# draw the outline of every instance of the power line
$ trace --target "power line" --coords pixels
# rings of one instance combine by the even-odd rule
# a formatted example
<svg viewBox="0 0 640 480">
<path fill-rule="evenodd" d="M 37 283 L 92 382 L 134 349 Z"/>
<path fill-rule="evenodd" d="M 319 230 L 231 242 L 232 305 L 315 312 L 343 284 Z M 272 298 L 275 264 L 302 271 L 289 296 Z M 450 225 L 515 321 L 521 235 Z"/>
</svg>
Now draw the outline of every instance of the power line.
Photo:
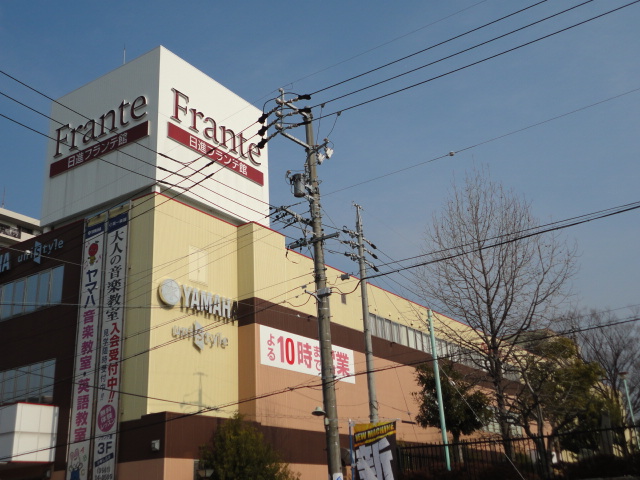
<svg viewBox="0 0 640 480">
<path fill-rule="evenodd" d="M 317 120 L 334 115 L 342 114 L 346 111 L 363 106 L 400 93 L 450 75 L 485 62 L 491 60 L 554 36 L 595 20 L 640 2 L 640 0 L 634 0 L 634 1 L 572 25 L 511 48 L 457 68 L 444 73 L 393 91 L 373 98 L 341 109 L 331 113 L 325 114 L 315 119 Z"/>
<path fill-rule="evenodd" d="M 510 14 L 501 17 L 497 19 L 435 44 L 377 67 L 315 91 L 310 94 L 312 96 L 335 87 L 375 72 L 438 47 L 499 22 L 546 2 L 548 0 L 542 0 Z M 406 72 L 369 86 L 324 102 L 326 104 L 380 84 L 434 64 L 482 45 L 525 28 L 553 17 L 554 15 L 538 21 L 514 31 L 483 43 L 479 44 L 450 56 L 442 58 L 434 62 Z M 589 0 L 588 3 L 594 0 Z"/>
<path fill-rule="evenodd" d="M 483 0 L 455 12 L 428 24 L 390 40 L 352 56 L 330 66 L 325 67 L 319 70 L 288 83 L 285 85 L 293 85 L 296 83 L 335 67 L 346 63 L 389 44 L 413 34 L 419 31 L 434 25 L 459 14 L 476 6 L 486 2 L 488 0 Z M 332 88 L 332 86 L 330 86 L 317 91 L 316 93 Z M 344 83 L 349 80 L 346 80 L 339 83 Z"/>
<path fill-rule="evenodd" d="M 389 271 L 368 276 L 367 279 L 371 279 L 384 276 L 401 271 L 419 267 L 455 258 L 479 251 L 496 247 L 546 233 L 563 229 L 589 222 L 628 212 L 640 208 L 640 201 L 606 210 L 604 213 L 572 222 L 564 225 L 558 225 L 548 228 L 541 229 L 533 232 L 520 235 L 516 237 L 506 239 L 487 245 L 450 255 L 400 268 Z M 429 254 L 419 255 L 420 256 L 425 256 L 443 252 L 454 249 L 465 248 L 457 246 Z M 497 238 L 508 237 L 513 234 L 506 234 Z"/>
</svg>

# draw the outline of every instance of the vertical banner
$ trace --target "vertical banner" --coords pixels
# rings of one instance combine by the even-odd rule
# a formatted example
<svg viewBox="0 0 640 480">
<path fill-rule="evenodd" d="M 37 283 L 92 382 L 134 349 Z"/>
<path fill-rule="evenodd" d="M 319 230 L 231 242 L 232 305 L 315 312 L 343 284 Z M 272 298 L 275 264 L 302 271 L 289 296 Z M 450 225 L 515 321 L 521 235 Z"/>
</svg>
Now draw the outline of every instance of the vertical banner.
<svg viewBox="0 0 640 480">
<path fill-rule="evenodd" d="M 372 424 L 358 424 L 354 425 L 353 441 L 356 471 L 354 477 L 358 480 L 391 480 L 400 479 L 397 457 L 396 438 L 396 422 L 383 422 Z"/>
<path fill-rule="evenodd" d="M 88 475 L 92 420 L 94 411 L 94 399 L 98 341 L 101 284 L 103 276 L 103 254 L 105 231 L 104 222 L 91 226 L 87 221 L 84 238 L 81 289 L 79 301 L 73 387 L 69 435 L 69 447 L 66 480 L 86 480 Z"/>
<path fill-rule="evenodd" d="M 102 300 L 103 309 L 100 330 L 101 338 L 99 352 L 97 403 L 95 423 L 95 439 L 93 453 L 93 480 L 115 480 L 117 435 L 119 412 L 120 377 L 124 326 L 124 306 L 128 236 L 128 212 L 124 212 L 107 221 L 107 233 L 104 274 L 104 292 Z"/>
</svg>

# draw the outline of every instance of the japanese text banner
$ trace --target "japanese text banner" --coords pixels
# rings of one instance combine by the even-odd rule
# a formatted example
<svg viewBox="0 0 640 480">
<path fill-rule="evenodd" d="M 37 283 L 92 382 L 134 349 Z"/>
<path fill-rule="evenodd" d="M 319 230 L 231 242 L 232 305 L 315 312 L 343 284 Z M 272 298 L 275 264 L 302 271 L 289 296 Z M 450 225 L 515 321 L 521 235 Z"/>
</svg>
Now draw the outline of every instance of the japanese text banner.
<svg viewBox="0 0 640 480">
<path fill-rule="evenodd" d="M 373 424 L 358 424 L 354 425 L 353 441 L 355 458 L 355 479 L 360 480 L 393 480 L 399 478 L 396 442 L 396 422 L 381 422 Z"/>
<path fill-rule="evenodd" d="M 77 329 L 75 360 L 69 438 L 69 453 L 66 480 L 86 480 L 89 468 L 89 456 L 92 430 L 91 425 L 94 409 L 93 401 L 96 383 L 95 378 L 101 295 L 103 272 L 103 255 L 105 231 L 104 222 L 91 227 L 86 226 L 83 248 L 82 276 Z"/>
<path fill-rule="evenodd" d="M 319 377 L 321 372 L 320 346 L 317 340 L 260 325 L 260 352 L 261 364 L 311 375 Z M 332 353 L 335 376 L 338 380 L 350 383 L 355 383 L 354 368 L 354 351 L 332 345 Z"/>
<path fill-rule="evenodd" d="M 102 320 L 100 329 L 101 337 L 99 351 L 97 406 L 95 425 L 96 438 L 94 443 L 93 470 L 93 480 L 111 480 L 115 479 L 117 442 L 116 434 L 118 426 L 119 412 L 118 404 L 119 400 L 121 363 L 124 332 L 124 318 L 128 232 L 128 211 L 118 215 L 108 221 L 105 257 L 105 271 Z"/>
</svg>

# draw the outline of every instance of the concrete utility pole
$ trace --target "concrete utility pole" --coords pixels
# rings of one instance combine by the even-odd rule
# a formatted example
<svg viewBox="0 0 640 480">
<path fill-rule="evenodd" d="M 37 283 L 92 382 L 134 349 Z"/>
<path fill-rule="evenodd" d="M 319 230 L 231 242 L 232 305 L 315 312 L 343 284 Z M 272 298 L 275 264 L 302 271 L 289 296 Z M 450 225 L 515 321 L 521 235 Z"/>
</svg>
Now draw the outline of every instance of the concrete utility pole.
<svg viewBox="0 0 640 480">
<path fill-rule="evenodd" d="M 321 360 L 321 368 L 324 410 L 326 414 L 325 419 L 326 438 L 329 474 L 331 480 L 342 479 L 339 434 L 332 351 L 330 324 L 330 310 L 329 297 L 332 289 L 326 287 L 326 269 L 324 260 L 323 235 L 319 183 L 317 176 L 317 169 L 318 161 L 313 132 L 312 113 L 303 113 L 305 117 L 306 142 L 308 146 L 306 167 L 308 171 L 310 188 L 310 210 L 313 232 L 314 267 L 317 301 L 317 311 Z"/>
<path fill-rule="evenodd" d="M 263 114 L 258 121 L 264 124 L 271 113 L 275 113 L 277 119 L 261 128 L 258 133 L 264 136 L 270 126 L 275 126 L 276 132 L 263 139 L 256 145 L 261 149 L 274 136 L 280 134 L 305 148 L 307 154 L 304 174 L 295 174 L 290 179 L 294 189 L 294 196 L 307 198 L 310 204 L 311 220 L 298 219 L 307 225 L 312 225 L 312 240 L 300 239 L 287 247 L 294 248 L 305 246 L 309 244 L 313 244 L 314 270 L 316 292 L 313 294 L 317 302 L 318 335 L 320 344 L 321 374 L 329 480 L 343 480 L 341 461 L 338 420 L 330 325 L 331 321 L 329 299 L 331 288 L 327 288 L 324 257 L 324 240 L 339 236 L 338 232 L 328 235 L 323 235 L 319 183 L 317 173 L 317 167 L 320 162 L 318 156 L 319 147 L 315 143 L 313 131 L 313 116 L 310 108 L 297 108 L 293 103 L 302 100 L 310 100 L 310 95 L 303 95 L 291 100 L 286 100 L 284 90 L 280 89 L 281 95 L 276 100 L 277 107 Z M 302 125 L 305 126 L 306 137 L 304 142 L 289 134 L 285 131 Z M 292 115 L 302 115 L 304 121 L 300 124 L 284 124 L 283 119 Z M 327 146 L 328 140 L 325 140 L 326 159 L 331 155 Z M 277 211 L 291 214 L 290 210 L 278 208 Z"/>
<path fill-rule="evenodd" d="M 369 400 L 370 422 L 376 424 L 379 420 L 376 387 L 375 382 L 370 320 L 367 288 L 366 273 L 366 263 L 365 256 L 364 237 L 361 217 L 360 213 L 361 205 L 355 204 L 356 210 L 356 232 L 358 244 L 358 253 L 359 271 L 361 282 L 361 291 L 365 352 Z"/>
</svg>

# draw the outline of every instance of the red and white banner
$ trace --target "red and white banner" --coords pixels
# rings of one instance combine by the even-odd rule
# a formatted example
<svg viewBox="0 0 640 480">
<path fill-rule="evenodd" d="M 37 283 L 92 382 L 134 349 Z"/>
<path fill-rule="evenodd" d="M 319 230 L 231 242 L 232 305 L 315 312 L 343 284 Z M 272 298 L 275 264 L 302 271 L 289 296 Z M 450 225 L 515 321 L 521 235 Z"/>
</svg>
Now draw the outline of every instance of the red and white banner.
<svg viewBox="0 0 640 480">
<path fill-rule="evenodd" d="M 261 364 L 315 376 L 319 376 L 321 372 L 320 346 L 319 341 L 272 328 L 260 324 L 260 354 Z M 354 356 L 354 351 L 342 347 L 332 346 L 333 365 L 336 379 L 344 382 L 355 383 Z"/>
<path fill-rule="evenodd" d="M 168 123 L 168 137 L 189 148 L 194 151 L 215 161 L 215 163 L 223 166 L 261 185 L 264 185 L 264 176 L 262 172 L 209 143 L 193 135 L 172 123 Z"/>
<path fill-rule="evenodd" d="M 107 235 L 105 257 L 103 307 L 100 334 L 97 403 L 95 425 L 95 438 L 93 450 L 93 480 L 111 480 L 115 479 L 117 436 L 119 413 L 119 399 L 124 328 L 125 287 L 127 262 L 128 232 L 128 211 L 107 221 Z"/>
<path fill-rule="evenodd" d="M 94 411 L 94 400 L 100 314 L 100 307 L 103 272 L 103 257 L 105 230 L 105 223 L 85 228 L 80 299 L 76 343 L 74 376 L 69 435 L 69 449 L 66 480 L 86 480 L 88 475 L 92 420 Z"/>
<path fill-rule="evenodd" d="M 129 144 L 137 141 L 145 137 L 149 134 L 149 122 L 144 122 L 129 129 L 116 134 L 85 149 L 78 151 L 71 155 L 50 164 L 50 178 L 84 164 L 90 161 L 119 149 Z"/>
</svg>

